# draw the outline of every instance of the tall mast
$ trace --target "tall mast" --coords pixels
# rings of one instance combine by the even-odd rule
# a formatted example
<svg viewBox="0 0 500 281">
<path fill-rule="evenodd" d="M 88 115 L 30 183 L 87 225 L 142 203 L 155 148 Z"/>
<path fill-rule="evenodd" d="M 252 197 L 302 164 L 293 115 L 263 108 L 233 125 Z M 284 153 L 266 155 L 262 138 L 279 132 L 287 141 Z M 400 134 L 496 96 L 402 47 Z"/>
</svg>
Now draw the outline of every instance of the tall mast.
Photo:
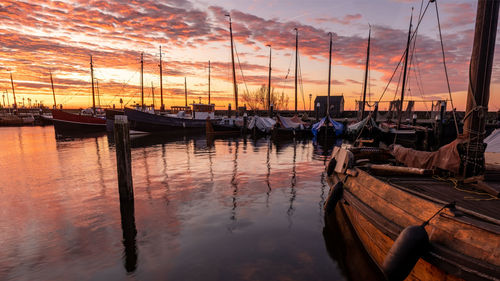
<svg viewBox="0 0 500 281">
<path fill-rule="evenodd" d="M 94 81 L 93 70 L 93 66 L 92 55 L 90 55 L 90 61 L 91 77 L 92 95 L 93 105 L 92 109 L 93 111 L 93 115 L 97 114 L 96 113 L 95 100 Z"/>
<path fill-rule="evenodd" d="M 10 113 L 10 105 L 11 107 L 10 102 L 7 88 L 5 91 L 7 99 L 7 103 L 9 110 Z"/>
<path fill-rule="evenodd" d="M 188 106 L 187 99 L 187 85 L 186 76 L 185 79 L 185 106 L 187 107 Z"/>
<path fill-rule="evenodd" d="M 465 176 L 472 176 L 482 173 L 481 168 L 484 167 L 484 159 L 483 155 L 484 151 L 483 141 L 485 136 L 485 119 L 488 109 L 490 90 L 490 84 L 496 38 L 500 0 L 479 0 L 478 3 L 474 38 L 471 58 L 470 63 L 470 72 L 466 111 L 467 113 L 463 132 L 469 143 L 466 148 L 466 159 Z"/>
<path fill-rule="evenodd" d="M 330 98 L 331 80 L 331 70 L 332 52 L 332 34 L 333 33 L 329 32 L 330 37 L 329 48 L 329 65 L 328 84 L 328 90 L 327 105 L 326 114 L 329 118 L 330 114 Z"/>
<path fill-rule="evenodd" d="M 160 95 L 161 105 L 160 110 L 163 111 L 164 111 L 163 93 L 162 78 L 162 59 L 161 46 L 159 47 L 160 51 L 160 60 L 159 64 L 160 78 Z"/>
<path fill-rule="evenodd" d="M 401 128 L 400 127 L 402 116 L 403 105 L 404 97 L 404 93 L 406 81 L 407 70 L 408 66 L 407 67 L 409 53 L 409 49 L 411 37 L 412 21 L 412 16 L 411 14 L 407 43 L 405 54 L 405 60 L 403 76 L 402 84 L 401 99 L 399 109 L 399 114 L 397 126 L 397 129 Z M 413 13 L 413 7 L 412 9 L 412 15 Z"/>
<path fill-rule="evenodd" d="M 297 103 L 298 105 L 297 99 L 298 85 L 297 81 L 298 81 L 297 77 L 298 73 L 298 29 L 296 28 L 293 29 L 296 31 L 296 43 L 295 65 L 295 114 L 297 114 Z"/>
<path fill-rule="evenodd" d="M 13 81 L 12 73 L 10 73 L 11 83 L 12 89 L 14 100 L 14 110 L 18 109 L 17 108 L 17 104 L 16 99 L 14 86 Z"/>
<path fill-rule="evenodd" d="M 145 109 L 144 104 L 144 95 L 143 78 L 143 53 L 141 53 L 141 77 L 140 75 L 141 81 L 140 80 L 141 88 L 141 105 L 143 111 Z"/>
<path fill-rule="evenodd" d="M 211 86 L 210 82 L 211 84 L 210 78 L 211 80 L 210 75 L 211 74 L 210 71 L 211 71 L 210 64 L 210 59 L 208 62 L 208 102 L 209 106 L 211 103 L 210 94 Z"/>
<path fill-rule="evenodd" d="M 54 109 L 58 108 L 57 107 L 57 105 L 56 100 L 54 87 L 52 74 L 50 70 L 49 74 L 50 73 L 51 86 L 53 94 L 54 105 Z"/>
<path fill-rule="evenodd" d="M 100 92 L 99 87 L 98 80 L 96 77 L 95 81 L 96 79 L 96 87 L 97 93 L 98 103 L 98 107 L 99 107 L 101 106 L 100 101 Z"/>
<path fill-rule="evenodd" d="M 267 45 L 269 48 L 270 53 L 269 58 L 269 67 L 268 84 L 267 102 L 268 109 L 268 113 L 270 117 L 271 115 L 271 108 L 270 104 L 271 94 L 271 69 L 272 71 L 271 64 L 271 52 L 272 50 L 271 45 Z"/>
<path fill-rule="evenodd" d="M 151 80 L 151 87 L 152 99 L 153 109 L 154 107 L 154 103 L 155 105 L 154 98 L 154 90 L 153 83 Z"/>
<path fill-rule="evenodd" d="M 229 14 L 225 15 L 230 18 L 229 19 L 230 39 L 231 50 L 232 68 L 233 76 L 233 80 L 234 94 L 235 100 L 236 116 L 238 116 L 238 90 L 237 86 L 235 68 L 234 55 L 233 38 L 232 29 L 232 25 L 231 18 Z"/>
<path fill-rule="evenodd" d="M 367 83 L 368 79 L 369 62 L 370 48 L 371 26 L 370 25 L 369 33 L 367 49 L 367 56 L 365 70 L 364 84 L 363 95 L 362 107 L 361 114 L 361 120 L 364 119 L 365 106 L 366 98 L 366 92 L 368 81 Z"/>
</svg>

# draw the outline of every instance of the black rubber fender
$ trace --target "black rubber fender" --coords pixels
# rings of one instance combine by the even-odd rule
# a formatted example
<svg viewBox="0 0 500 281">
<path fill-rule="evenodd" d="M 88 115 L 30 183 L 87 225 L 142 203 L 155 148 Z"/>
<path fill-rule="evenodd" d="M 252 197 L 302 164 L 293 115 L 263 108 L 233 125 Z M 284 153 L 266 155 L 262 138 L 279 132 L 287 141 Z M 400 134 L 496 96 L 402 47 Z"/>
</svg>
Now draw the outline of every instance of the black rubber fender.
<svg viewBox="0 0 500 281">
<path fill-rule="evenodd" d="M 409 226 L 402 231 L 385 257 L 382 268 L 387 280 L 391 281 L 400 280 L 404 280 L 410 273 L 419 259 L 428 251 L 429 245 L 429 238 L 424 226 Z"/>
</svg>

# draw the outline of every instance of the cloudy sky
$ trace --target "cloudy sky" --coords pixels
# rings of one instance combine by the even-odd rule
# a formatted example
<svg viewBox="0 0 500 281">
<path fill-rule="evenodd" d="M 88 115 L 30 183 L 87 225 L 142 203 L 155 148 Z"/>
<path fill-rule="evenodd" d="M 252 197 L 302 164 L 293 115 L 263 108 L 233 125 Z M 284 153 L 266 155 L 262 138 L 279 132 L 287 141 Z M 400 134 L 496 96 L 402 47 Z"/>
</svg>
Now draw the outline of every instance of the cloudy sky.
<svg viewBox="0 0 500 281">
<path fill-rule="evenodd" d="M 211 60 L 211 97 L 219 110 L 233 102 L 228 19 L 225 14 L 231 14 L 237 54 L 237 76 L 240 95 L 247 91 L 253 92 L 263 84 L 268 84 L 269 43 L 272 47 L 272 83 L 279 94 L 283 92 L 289 96 L 289 108 L 293 108 L 295 33 L 294 28 L 298 28 L 301 82 L 298 99 L 299 109 L 309 108 L 309 95 L 327 95 L 329 31 L 333 33 L 332 94 L 346 96 L 346 109 L 354 109 L 354 100 L 361 98 L 369 23 L 372 28 L 372 42 L 369 78 L 370 101 L 378 100 L 404 51 L 412 7 L 415 27 L 422 5 L 421 0 L 354 0 L 350 1 L 330 0 L 214 0 L 210 1 L 192 0 L 120 0 L 92 1 L 74 0 L 46 1 L 0 0 L 0 89 L 12 104 L 10 77 L 12 73 L 18 103 L 22 98 L 40 101 L 49 106 L 53 103 L 51 93 L 49 71 L 53 73 L 57 103 L 68 107 L 88 107 L 91 103 L 89 55 L 93 56 L 95 77 L 99 85 L 101 106 L 118 105 L 121 97 L 128 106 L 140 101 L 140 53 L 144 52 L 144 83 L 147 103 L 151 103 L 151 83 L 154 87 L 156 107 L 159 107 L 159 46 L 162 45 L 164 99 L 167 106 L 184 104 L 184 80 L 186 76 L 189 99 L 207 101 L 208 81 L 208 61 Z M 456 107 L 464 110 L 477 1 L 465 0 L 440 0 L 438 5 L 451 89 Z M 444 98 L 448 96 L 442 61 L 435 3 L 430 3 L 418 31 L 410 72 L 408 99 L 429 101 L 417 104 L 420 109 L 430 108 L 430 101 Z M 498 31 L 489 110 L 500 110 L 500 36 Z M 398 70 L 392 83 L 381 100 L 386 101 L 394 99 L 400 75 Z"/>
</svg>

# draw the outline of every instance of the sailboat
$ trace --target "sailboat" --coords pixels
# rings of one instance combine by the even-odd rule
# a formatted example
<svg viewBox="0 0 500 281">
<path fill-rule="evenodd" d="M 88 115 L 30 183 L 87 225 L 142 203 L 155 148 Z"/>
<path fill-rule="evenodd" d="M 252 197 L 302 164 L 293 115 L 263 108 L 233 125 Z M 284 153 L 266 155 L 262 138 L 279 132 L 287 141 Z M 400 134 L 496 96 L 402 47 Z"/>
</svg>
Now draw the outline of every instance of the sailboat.
<svg viewBox="0 0 500 281">
<path fill-rule="evenodd" d="M 484 172 L 485 166 L 483 135 L 487 108 L 500 0 L 479 0 L 470 67 L 470 82 L 466 109 L 471 115 L 465 122 L 464 133 L 451 143 L 434 152 L 417 151 L 397 145 L 391 150 L 375 148 L 335 148 L 327 169 L 330 192 L 324 207 L 326 221 L 333 216 L 345 217 L 371 258 L 389 280 L 500 280 L 500 202 L 498 195 L 498 181 L 491 182 Z"/>
<path fill-rule="evenodd" d="M 102 132 L 106 131 L 106 121 L 104 117 L 98 117 L 97 114 L 95 102 L 94 82 L 93 71 L 93 65 L 92 56 L 90 56 L 91 81 L 92 89 L 92 97 L 93 105 L 91 111 L 82 111 L 79 115 L 66 112 L 61 109 L 58 109 L 54 107 L 51 111 L 53 117 L 52 120 L 56 134 L 77 133 L 85 133 Z"/>
<path fill-rule="evenodd" d="M 193 131 L 204 131 L 206 124 L 206 119 L 209 117 L 214 119 L 215 107 L 213 104 L 194 103 L 190 104 L 192 108 L 188 106 L 187 97 L 187 82 L 185 78 L 185 106 L 172 106 L 171 108 L 172 114 L 167 114 L 160 112 L 155 112 L 154 107 L 149 110 L 145 107 L 144 102 L 143 75 L 143 56 L 141 53 L 141 107 L 136 109 L 126 108 L 124 109 L 124 113 L 128 118 L 131 130 L 152 133 L 168 133 L 172 131 L 186 130 Z"/>
<path fill-rule="evenodd" d="M 12 73 L 10 73 L 11 84 L 14 101 L 13 108 L 13 112 L 10 111 L 10 104 L 8 112 L 4 112 L 0 113 L 0 126 L 30 126 L 34 125 L 35 120 L 33 114 L 23 114 L 18 111 L 16 98 L 14 84 L 13 80 Z M 23 106 L 24 104 L 24 97 L 23 99 Z M 8 98 L 8 92 L 7 94 L 7 100 Z"/>
<path fill-rule="evenodd" d="M 236 78 L 235 66 L 234 55 L 234 44 L 232 30 L 232 23 L 231 18 L 229 14 L 225 16 L 229 18 L 230 44 L 231 50 L 231 61 L 233 81 L 233 85 L 234 97 L 236 109 L 236 115 L 234 119 L 230 116 L 216 120 L 208 119 L 206 121 L 206 133 L 208 136 L 223 135 L 237 135 L 241 133 L 247 125 L 246 118 L 238 118 L 238 88 Z M 209 64 L 209 102 L 210 104 L 210 61 Z"/>
<path fill-rule="evenodd" d="M 297 104 L 298 106 L 298 99 L 297 95 L 298 91 L 298 30 L 299 29 L 295 28 L 295 59 L 295 82 L 294 86 L 295 98 L 295 108 L 293 117 L 285 117 L 278 114 L 276 119 L 276 123 L 272 131 L 272 138 L 275 140 L 287 140 L 300 137 L 307 137 L 311 136 L 310 123 L 305 122 L 298 117 Z"/>
<path fill-rule="evenodd" d="M 343 134 L 344 128 L 343 124 L 340 123 L 333 120 L 330 115 L 330 100 L 331 78 L 331 73 L 332 51 L 332 34 L 330 31 L 329 36 L 330 37 L 329 44 L 329 62 L 328 85 L 328 89 L 327 104 L 325 116 L 318 122 L 312 125 L 311 130 L 315 138 L 320 139 L 324 139 L 324 137 L 331 138 L 338 137 Z"/>
</svg>

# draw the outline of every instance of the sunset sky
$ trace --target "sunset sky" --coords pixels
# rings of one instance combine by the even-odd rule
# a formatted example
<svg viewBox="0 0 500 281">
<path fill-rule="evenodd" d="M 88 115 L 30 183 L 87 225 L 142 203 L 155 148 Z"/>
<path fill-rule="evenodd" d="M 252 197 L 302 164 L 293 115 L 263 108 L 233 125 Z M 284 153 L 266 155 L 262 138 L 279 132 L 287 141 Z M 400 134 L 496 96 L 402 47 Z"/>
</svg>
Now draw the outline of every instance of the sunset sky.
<svg viewBox="0 0 500 281">
<path fill-rule="evenodd" d="M 89 54 L 94 58 L 94 77 L 98 80 L 101 106 L 119 105 L 120 97 L 129 106 L 140 102 L 140 53 L 144 52 L 144 84 L 147 104 L 151 103 L 151 82 L 155 90 L 155 105 L 159 108 L 159 46 L 162 45 L 164 102 L 168 105 L 184 105 L 184 76 L 187 80 L 189 102 L 200 99 L 207 103 L 208 77 L 208 59 L 212 66 L 211 98 L 219 110 L 233 103 L 230 48 L 228 19 L 225 14 L 231 13 L 236 48 L 241 66 L 237 65 L 237 76 L 240 96 L 248 90 L 252 92 L 267 82 L 269 55 L 267 44 L 272 44 L 272 83 L 278 93 L 283 92 L 289 96 L 289 109 L 294 105 L 294 74 L 295 28 L 299 29 L 299 52 L 303 86 L 299 91 L 299 109 L 309 108 L 309 95 L 327 95 L 329 31 L 333 33 L 332 82 L 332 95 L 345 95 L 347 109 L 354 109 L 354 100 L 361 98 L 368 31 L 368 25 L 372 25 L 372 40 L 369 89 L 371 101 L 378 100 L 404 51 L 412 6 L 415 28 L 421 5 L 421 0 L 310 0 L 216 0 L 208 1 L 196 0 L 92 1 L 74 0 L 46 1 L 0 0 L 0 89 L 4 96 L 8 90 L 9 102 L 13 103 L 10 75 L 12 71 L 17 100 L 22 103 L 22 98 L 40 101 L 50 107 L 53 103 L 49 73 L 53 73 L 57 102 L 67 108 L 87 107 L 92 104 Z M 451 88 L 456 108 L 464 110 L 477 1 L 453 0 L 441 0 L 438 5 Z M 418 109 L 429 109 L 431 100 L 448 98 L 448 94 L 443 67 L 435 4 L 431 2 L 419 28 L 413 62 L 410 72 L 408 99 L 430 101 L 427 103 L 418 103 Z M 490 111 L 500 110 L 500 36 L 498 31 L 491 85 Z M 399 75 L 398 71 L 394 82 L 381 100 L 387 101 L 394 99 Z"/>
</svg>

